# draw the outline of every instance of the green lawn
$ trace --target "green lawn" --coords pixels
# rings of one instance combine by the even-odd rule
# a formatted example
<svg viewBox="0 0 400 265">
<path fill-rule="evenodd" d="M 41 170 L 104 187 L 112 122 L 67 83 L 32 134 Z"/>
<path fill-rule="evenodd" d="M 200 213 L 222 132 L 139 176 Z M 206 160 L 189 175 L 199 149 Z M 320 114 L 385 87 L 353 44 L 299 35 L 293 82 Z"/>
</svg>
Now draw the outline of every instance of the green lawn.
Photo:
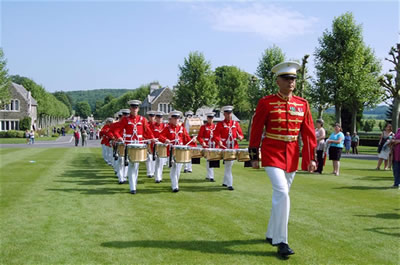
<svg viewBox="0 0 400 265">
<path fill-rule="evenodd" d="M 0 144 L 26 144 L 27 142 L 26 138 L 0 138 Z M 58 139 L 58 137 L 37 137 L 39 138 L 35 138 L 35 143 L 42 141 L 54 141 Z"/>
<path fill-rule="evenodd" d="M 377 161 L 342 159 L 341 176 L 331 176 L 332 166 L 328 160 L 323 176 L 298 172 L 291 190 L 291 214 L 289 226 L 289 243 L 297 253 L 285 262 L 276 257 L 276 248 L 263 242 L 271 205 L 271 186 L 265 171 L 244 168 L 242 163 L 234 163 L 234 191 L 229 191 L 221 187 L 223 168 L 215 170 L 217 183 L 204 182 L 205 165 L 193 165 L 194 173 L 181 175 L 180 193 L 171 193 L 168 171 L 164 172 L 164 183 L 156 184 L 145 176 L 144 164 L 141 168 L 137 195 L 130 195 L 128 184 L 118 185 L 111 168 L 102 161 L 100 148 L 1 148 L 0 153 L 1 184 L 0 209 L 0 264 L 207 264 L 399 264 L 400 215 L 399 190 L 389 188 L 393 183 L 392 173 L 388 171 L 374 171 Z"/>
</svg>

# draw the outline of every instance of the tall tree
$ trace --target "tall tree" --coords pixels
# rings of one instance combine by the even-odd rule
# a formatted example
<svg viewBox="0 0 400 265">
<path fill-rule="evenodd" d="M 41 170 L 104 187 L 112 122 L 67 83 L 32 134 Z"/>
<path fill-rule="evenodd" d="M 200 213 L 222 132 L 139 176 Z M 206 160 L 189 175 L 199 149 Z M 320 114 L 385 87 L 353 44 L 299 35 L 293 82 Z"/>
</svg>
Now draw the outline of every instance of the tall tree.
<svg viewBox="0 0 400 265">
<path fill-rule="evenodd" d="M 72 112 L 72 107 L 71 100 L 67 94 L 65 92 L 61 91 L 58 91 L 53 93 L 53 95 L 60 101 L 66 105 L 69 111 L 70 116 Z"/>
<path fill-rule="evenodd" d="M 217 86 L 219 102 L 219 106 L 232 105 L 234 106 L 236 111 L 243 113 L 248 112 L 250 108 L 248 98 L 248 90 L 249 82 L 248 73 L 245 72 L 234 66 L 222 66 L 215 69 L 215 81 Z"/>
<path fill-rule="evenodd" d="M 76 112 L 75 115 L 78 116 L 83 117 L 81 118 L 86 118 L 91 115 L 91 109 L 89 103 L 86 101 L 80 101 L 82 102 L 78 102 L 75 107 L 76 108 Z"/>
<path fill-rule="evenodd" d="M 331 106 L 331 102 L 332 102 L 329 91 L 325 88 L 327 87 L 323 85 L 317 81 L 314 80 L 311 85 L 309 90 L 306 91 L 305 96 L 310 102 L 311 105 L 316 108 L 318 113 L 317 116 L 318 119 L 322 119 L 323 113 L 323 112 Z"/>
<path fill-rule="evenodd" d="M 174 108 L 185 112 L 191 109 L 194 113 L 199 108 L 206 105 L 212 105 L 217 103 L 217 94 L 215 82 L 214 83 L 215 77 L 212 71 L 210 62 L 206 61 L 204 55 L 199 52 L 190 52 L 188 58 L 184 58 L 184 64 L 179 66 L 180 72 L 173 101 Z"/>
<path fill-rule="evenodd" d="M 379 65 L 368 47 L 365 46 L 362 36 L 362 26 L 356 24 L 352 13 L 348 12 L 333 20 L 332 31 L 326 30 L 323 35 L 319 40 L 319 47 L 316 48 L 315 55 L 315 61 L 317 77 L 317 82 L 329 95 L 332 100 L 331 103 L 335 106 L 336 122 L 341 123 L 341 111 L 343 106 L 355 92 L 354 98 L 358 103 L 364 100 L 362 93 L 356 93 L 361 90 L 366 84 L 363 79 L 370 79 L 376 75 L 375 71 L 379 70 Z M 360 108 L 357 104 L 352 110 L 356 111 Z M 372 88 L 368 86 L 367 90 Z M 365 65 L 369 65 L 364 69 Z M 348 103 L 349 107 L 352 104 Z"/>
<path fill-rule="evenodd" d="M 303 58 L 302 60 L 301 67 L 298 72 L 297 83 L 295 94 L 301 97 L 304 97 L 310 89 L 310 84 L 307 79 L 311 78 L 308 76 L 308 71 L 306 65 L 308 62 L 309 55 L 307 53 Z"/>
<path fill-rule="evenodd" d="M 390 72 L 394 72 L 396 76 L 395 77 L 390 73 L 388 73 L 381 77 L 379 81 L 382 87 L 384 87 L 388 94 L 388 98 L 393 100 L 392 117 L 391 116 L 393 130 L 395 131 L 399 128 L 400 118 L 399 114 L 400 112 L 400 65 L 399 61 L 400 49 L 400 43 L 398 43 L 396 47 L 392 47 L 389 52 L 390 58 L 386 58 L 384 59 L 394 64 L 394 68 L 389 71 Z"/>
<path fill-rule="evenodd" d="M 4 54 L 2 48 L 0 48 L 0 109 L 3 109 L 5 105 L 9 104 L 11 99 L 10 93 L 9 92 L 9 88 L 11 81 L 9 76 L 8 75 L 8 70 L 6 67 L 6 59 L 4 58 Z"/>
<path fill-rule="evenodd" d="M 285 56 L 281 49 L 274 45 L 272 47 L 265 50 L 260 60 L 257 68 L 256 73 L 260 80 L 261 86 L 264 90 L 264 95 L 274 94 L 278 91 L 278 87 L 276 83 L 276 79 L 274 74 L 271 70 L 275 65 L 284 61 L 285 60 Z"/>
</svg>

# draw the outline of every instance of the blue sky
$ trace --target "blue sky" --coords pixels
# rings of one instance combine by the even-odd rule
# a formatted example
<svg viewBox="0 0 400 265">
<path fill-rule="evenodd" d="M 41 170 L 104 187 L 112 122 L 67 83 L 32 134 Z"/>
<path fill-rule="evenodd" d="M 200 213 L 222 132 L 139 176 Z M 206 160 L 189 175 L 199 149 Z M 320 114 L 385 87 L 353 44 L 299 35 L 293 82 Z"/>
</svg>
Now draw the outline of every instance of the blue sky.
<svg viewBox="0 0 400 265">
<path fill-rule="evenodd" d="M 17 74 L 31 78 L 45 87 L 49 92 L 106 88 L 127 88 L 132 89 L 155 80 L 159 81 L 161 85 L 172 87 L 177 83 L 179 67 L 191 51 L 201 51 L 214 68 L 224 65 L 234 65 L 245 71 L 254 74 L 263 51 L 275 44 L 281 48 L 289 59 L 301 59 L 305 53 L 312 55 L 324 30 L 330 30 L 334 18 L 348 11 L 353 13 L 358 24 L 362 24 L 365 43 L 374 49 L 376 56 L 382 60 L 384 73 L 392 66 L 383 60 L 392 46 L 399 42 L 399 17 L 400 9 L 398 1 L 278 1 L 139 1 L 4 1 L 0 2 L 1 25 L 0 42 L 5 54 L 9 74 Z M 314 57 L 310 56 L 310 70 L 313 71 Z"/>
</svg>

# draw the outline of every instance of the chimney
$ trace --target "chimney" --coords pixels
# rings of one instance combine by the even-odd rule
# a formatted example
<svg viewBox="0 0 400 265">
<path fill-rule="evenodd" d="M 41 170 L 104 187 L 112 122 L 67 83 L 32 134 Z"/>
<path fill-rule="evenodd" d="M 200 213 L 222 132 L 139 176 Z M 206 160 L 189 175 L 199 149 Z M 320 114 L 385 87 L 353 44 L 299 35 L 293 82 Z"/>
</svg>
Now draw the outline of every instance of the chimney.
<svg viewBox="0 0 400 265">
<path fill-rule="evenodd" d="M 158 82 L 153 82 L 155 83 L 150 83 L 150 94 L 154 93 L 152 92 L 160 88 L 160 86 Z"/>
</svg>

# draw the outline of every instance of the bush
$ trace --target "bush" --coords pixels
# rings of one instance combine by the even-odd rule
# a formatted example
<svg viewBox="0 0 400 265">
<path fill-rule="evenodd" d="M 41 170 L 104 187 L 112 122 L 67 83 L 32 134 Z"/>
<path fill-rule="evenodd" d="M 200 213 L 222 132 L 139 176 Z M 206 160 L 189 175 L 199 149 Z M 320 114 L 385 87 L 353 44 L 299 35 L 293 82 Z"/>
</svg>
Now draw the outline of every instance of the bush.
<svg viewBox="0 0 400 265">
<path fill-rule="evenodd" d="M 17 136 L 17 131 L 13 130 L 10 130 L 6 132 L 6 137 L 9 138 L 16 138 Z"/>
<path fill-rule="evenodd" d="M 59 137 L 59 135 L 60 134 L 56 133 L 51 136 L 53 137 Z"/>
<path fill-rule="evenodd" d="M 4 131 L 0 131 L 0 138 L 6 138 L 7 137 L 6 134 L 8 132 Z"/>
<path fill-rule="evenodd" d="M 31 117 L 24 117 L 24 118 L 20 120 L 20 130 L 24 131 L 26 130 L 30 130 L 31 128 Z"/>
<path fill-rule="evenodd" d="M 16 137 L 19 138 L 26 138 L 25 135 L 25 131 L 17 131 L 17 133 Z"/>
</svg>

